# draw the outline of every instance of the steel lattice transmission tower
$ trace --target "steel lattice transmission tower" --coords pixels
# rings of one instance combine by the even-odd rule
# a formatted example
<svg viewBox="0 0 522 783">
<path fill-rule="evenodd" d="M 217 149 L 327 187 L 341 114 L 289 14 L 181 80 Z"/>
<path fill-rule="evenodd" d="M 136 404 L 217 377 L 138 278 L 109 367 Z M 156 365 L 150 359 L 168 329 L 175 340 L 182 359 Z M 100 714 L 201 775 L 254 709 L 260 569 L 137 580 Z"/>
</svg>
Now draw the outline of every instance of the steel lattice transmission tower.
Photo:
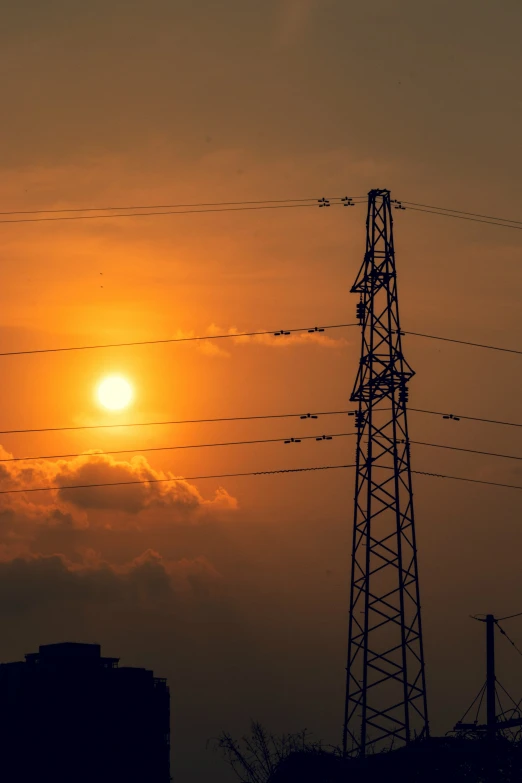
<svg viewBox="0 0 522 783">
<path fill-rule="evenodd" d="M 360 363 L 351 399 L 359 404 L 354 418 L 357 430 L 356 473 L 345 718 L 343 744 L 345 753 L 364 755 L 370 750 L 382 750 L 408 742 L 416 736 L 428 735 L 428 724 L 412 488 L 407 421 L 408 384 L 414 373 L 402 354 L 390 193 L 386 190 L 371 190 L 368 204 L 366 254 L 352 291 L 361 296 L 356 310 L 363 331 Z"/>
</svg>

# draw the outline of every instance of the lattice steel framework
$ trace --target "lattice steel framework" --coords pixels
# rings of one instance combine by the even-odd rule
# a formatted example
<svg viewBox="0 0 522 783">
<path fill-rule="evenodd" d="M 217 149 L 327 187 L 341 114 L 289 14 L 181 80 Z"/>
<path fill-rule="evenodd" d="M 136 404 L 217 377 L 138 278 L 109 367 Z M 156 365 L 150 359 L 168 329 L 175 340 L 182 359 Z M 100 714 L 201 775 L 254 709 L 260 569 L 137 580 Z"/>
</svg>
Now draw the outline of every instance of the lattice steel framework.
<svg viewBox="0 0 522 783">
<path fill-rule="evenodd" d="M 351 291 L 360 295 L 357 311 L 362 330 L 361 358 L 351 400 L 359 403 L 354 418 L 357 430 L 356 473 L 345 718 L 343 743 L 345 754 L 365 755 L 370 750 L 382 750 L 408 742 L 416 736 L 428 735 L 428 724 L 414 517 L 407 420 L 408 383 L 414 374 L 403 355 L 399 317 L 390 191 L 373 190 L 369 192 L 366 251 L 363 263 Z"/>
</svg>

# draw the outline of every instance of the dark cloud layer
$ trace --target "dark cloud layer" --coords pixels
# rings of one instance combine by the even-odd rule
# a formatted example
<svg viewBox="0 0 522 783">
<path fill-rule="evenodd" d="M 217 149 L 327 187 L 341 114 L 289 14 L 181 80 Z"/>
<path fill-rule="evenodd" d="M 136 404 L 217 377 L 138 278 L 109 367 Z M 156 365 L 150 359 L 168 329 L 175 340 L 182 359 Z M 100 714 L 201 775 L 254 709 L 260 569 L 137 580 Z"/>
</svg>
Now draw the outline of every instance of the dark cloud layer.
<svg viewBox="0 0 522 783">
<path fill-rule="evenodd" d="M 93 556 L 81 564 L 71 562 L 61 555 L 45 556 L 37 555 L 0 562 L 0 611 L 4 616 L 12 614 L 19 618 L 38 610 L 61 611 L 67 605 L 81 614 L 89 607 L 98 607 L 98 611 L 110 612 L 118 608 L 155 611 L 160 607 L 168 613 L 176 609 L 181 597 L 209 594 L 214 586 L 219 584 L 220 576 L 213 566 L 203 558 L 173 562 L 163 560 L 159 554 L 149 550 L 129 563 L 116 567 Z"/>
</svg>

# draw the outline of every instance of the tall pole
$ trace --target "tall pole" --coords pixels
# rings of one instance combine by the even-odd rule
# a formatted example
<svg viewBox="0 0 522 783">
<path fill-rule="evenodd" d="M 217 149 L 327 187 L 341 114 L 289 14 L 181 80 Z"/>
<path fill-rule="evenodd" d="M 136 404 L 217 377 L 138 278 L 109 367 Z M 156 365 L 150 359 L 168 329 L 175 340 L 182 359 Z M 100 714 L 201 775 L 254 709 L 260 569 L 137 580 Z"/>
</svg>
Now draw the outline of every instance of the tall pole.
<svg viewBox="0 0 522 783">
<path fill-rule="evenodd" d="M 351 291 L 360 297 L 357 309 L 362 334 L 360 363 L 351 399 L 359 404 L 354 418 L 357 430 L 356 468 L 346 693 L 343 744 L 344 753 L 363 756 L 371 749 L 377 750 L 408 743 L 416 736 L 428 736 L 428 722 L 413 503 L 407 418 L 408 384 L 414 373 L 403 355 L 399 315 L 391 202 L 389 190 L 371 190 L 368 197 L 366 252 L 363 263 Z"/>
<path fill-rule="evenodd" d="M 486 723 L 487 739 L 490 747 L 494 744 L 496 736 L 496 685 L 495 662 L 495 641 L 494 637 L 495 625 L 495 619 L 494 615 L 488 614 L 486 617 L 486 668 L 487 672 L 486 687 L 486 706 L 487 718 Z"/>
</svg>

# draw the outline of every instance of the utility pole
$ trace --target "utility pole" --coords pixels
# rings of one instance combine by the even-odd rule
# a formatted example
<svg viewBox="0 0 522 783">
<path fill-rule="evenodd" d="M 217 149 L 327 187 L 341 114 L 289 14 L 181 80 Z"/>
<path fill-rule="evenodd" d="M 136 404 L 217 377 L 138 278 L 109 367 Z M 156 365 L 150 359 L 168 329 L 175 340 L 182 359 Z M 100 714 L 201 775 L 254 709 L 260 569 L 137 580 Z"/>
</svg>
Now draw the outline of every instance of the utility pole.
<svg viewBox="0 0 522 783">
<path fill-rule="evenodd" d="M 479 739 L 483 747 L 485 780 L 489 783 L 497 783 L 499 771 L 499 749 L 502 755 L 504 744 L 499 742 L 499 738 L 506 740 L 507 736 L 504 732 L 522 727 L 522 718 L 516 702 L 506 693 L 516 709 L 510 709 L 512 717 L 506 717 L 497 694 L 497 682 L 495 660 L 495 627 L 514 645 L 498 622 L 520 616 L 517 614 L 499 618 L 490 613 L 484 616 L 473 616 L 474 620 L 485 623 L 486 629 L 486 682 L 481 688 L 476 698 L 465 714 L 463 719 L 455 724 L 454 729 L 457 735 Z M 486 696 L 486 723 L 479 723 L 478 720 L 484 695 Z M 465 721 L 467 717 L 477 702 L 478 703 L 474 722 Z M 497 715 L 497 704 L 500 709 Z"/>
<path fill-rule="evenodd" d="M 495 627 L 497 620 L 494 615 L 488 614 L 483 618 L 475 617 L 474 619 L 478 620 L 486 624 L 486 724 L 485 728 L 486 744 L 486 762 L 485 771 L 487 783 L 493 783 L 496 779 L 497 766 L 496 757 L 497 724 L 496 707 L 496 681 L 495 658 Z"/>
<path fill-rule="evenodd" d="M 377 750 L 408 743 L 416 736 L 428 736 L 428 722 L 413 503 L 407 418 L 408 384 L 414 373 L 403 356 L 399 314 L 390 192 L 386 190 L 371 190 L 368 197 L 366 252 L 363 263 L 351 291 L 360 296 L 357 311 L 362 333 L 361 359 L 351 399 L 359 404 L 354 418 L 357 431 L 356 469 L 347 671 L 343 748 L 345 754 L 364 756 L 370 748 Z"/>
</svg>

